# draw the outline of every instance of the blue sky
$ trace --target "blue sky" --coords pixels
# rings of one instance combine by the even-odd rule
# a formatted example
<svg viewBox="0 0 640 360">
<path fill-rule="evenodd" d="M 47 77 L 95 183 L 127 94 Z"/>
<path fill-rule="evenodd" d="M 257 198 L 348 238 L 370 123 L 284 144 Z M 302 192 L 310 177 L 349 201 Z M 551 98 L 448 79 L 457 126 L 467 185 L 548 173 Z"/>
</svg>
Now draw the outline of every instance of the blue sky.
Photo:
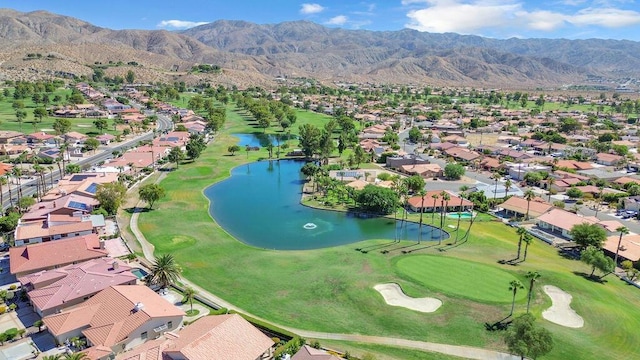
<svg viewBox="0 0 640 360">
<path fill-rule="evenodd" d="M 296 20 L 308 20 L 331 27 L 339 27 L 347 29 L 396 30 L 407 28 L 437 33 L 451 32 L 499 38 L 566 38 L 573 39 L 596 38 L 626 39 L 640 42 L 640 4 L 634 0 L 379 0 L 325 0 L 294 1 L 288 0 L 180 0 L 110 0 L 106 1 L 84 0 L 20 0 L 8 6 L 19 11 L 45 10 L 56 13 L 76 17 L 99 26 L 115 29 L 182 29 L 221 19 L 242 20 L 259 23 L 273 23 Z"/>
</svg>

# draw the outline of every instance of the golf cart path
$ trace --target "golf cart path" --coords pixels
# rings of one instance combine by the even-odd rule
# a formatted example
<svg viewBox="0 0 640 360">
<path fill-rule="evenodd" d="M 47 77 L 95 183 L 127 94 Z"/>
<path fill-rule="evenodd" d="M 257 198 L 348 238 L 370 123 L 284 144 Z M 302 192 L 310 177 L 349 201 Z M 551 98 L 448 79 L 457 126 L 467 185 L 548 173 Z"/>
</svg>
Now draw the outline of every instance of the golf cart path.
<svg viewBox="0 0 640 360">
<path fill-rule="evenodd" d="M 182 277 L 180 281 L 192 287 L 201 296 L 212 302 L 228 309 L 243 313 L 249 316 L 287 330 L 305 338 L 346 341 L 392 346 L 415 349 L 425 351 L 436 352 L 469 359 L 484 360 L 519 360 L 520 357 L 496 351 L 481 348 L 410 340 L 399 338 L 373 336 L 353 334 L 328 333 L 303 330 L 277 324 L 257 316 L 222 299 L 199 286 Z M 148 242 L 139 229 L 137 223 L 141 207 L 137 206 L 131 217 L 130 224 L 130 229 L 142 248 L 144 256 L 149 262 L 153 262 L 155 258 L 153 255 L 154 250 L 154 246 Z M 163 177 L 163 175 L 156 180 L 157 184 Z"/>
</svg>

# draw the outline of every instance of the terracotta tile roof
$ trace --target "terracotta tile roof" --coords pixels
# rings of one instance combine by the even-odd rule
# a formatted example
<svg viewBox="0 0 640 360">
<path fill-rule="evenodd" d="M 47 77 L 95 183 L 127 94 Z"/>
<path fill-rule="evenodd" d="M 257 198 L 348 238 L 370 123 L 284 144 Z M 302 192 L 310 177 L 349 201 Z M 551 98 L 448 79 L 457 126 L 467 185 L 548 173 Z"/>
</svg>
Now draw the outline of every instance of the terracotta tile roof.
<svg viewBox="0 0 640 360">
<path fill-rule="evenodd" d="M 265 352 L 274 345 L 273 341 L 236 313 L 228 315 L 206 316 L 187 326 L 177 333 L 167 333 L 164 339 L 152 341 L 131 351 L 117 356 L 117 360 L 156 360 L 176 358 L 191 360 L 256 360 Z"/>
<path fill-rule="evenodd" d="M 432 164 L 418 164 L 402 165 L 401 168 L 404 172 L 411 174 L 422 174 L 427 172 L 431 172 L 438 173 L 442 171 L 440 165 L 434 163 Z"/>
<path fill-rule="evenodd" d="M 323 350 L 313 348 L 305 344 L 290 360 L 339 360 L 341 359 L 330 354 Z"/>
<path fill-rule="evenodd" d="M 120 261 L 109 258 L 100 258 L 77 264 L 68 265 L 64 267 L 40 272 L 21 277 L 19 280 L 24 286 L 36 288 L 28 292 L 29 297 L 35 306 L 44 312 L 50 309 L 57 308 L 66 303 L 92 295 L 110 286 L 126 284 L 135 284 L 137 277 L 131 273 L 131 268 Z M 113 267 L 114 262 L 118 265 Z"/>
<path fill-rule="evenodd" d="M 619 256 L 624 258 L 635 262 L 640 260 L 640 235 L 636 234 L 630 234 L 622 237 L 622 240 L 618 252 Z M 615 254 L 619 239 L 619 235 L 614 235 L 608 237 L 603 246 L 603 248 L 610 252 Z"/>
<path fill-rule="evenodd" d="M 70 223 L 52 226 L 47 224 L 46 219 L 22 224 L 17 227 L 15 231 L 15 240 L 19 241 L 36 238 L 45 238 L 57 235 L 64 235 L 89 231 L 93 231 L 93 226 L 91 221 L 86 221 Z"/>
<path fill-rule="evenodd" d="M 436 207 L 442 206 L 440 194 L 443 190 L 434 190 L 432 191 L 427 191 L 424 197 L 424 207 L 433 207 L 434 202 L 433 195 L 437 195 L 439 197 L 435 200 L 436 202 Z M 449 191 L 444 191 L 450 196 L 450 200 L 448 202 L 448 207 L 456 207 L 460 206 L 461 198 Z M 408 199 L 407 203 L 415 208 L 420 208 L 422 205 L 422 198 L 419 196 L 414 196 Z M 465 199 L 462 199 L 462 206 L 473 206 L 473 202 L 469 201 Z"/>
<path fill-rule="evenodd" d="M 638 179 L 626 176 L 622 176 L 624 177 L 619 178 L 614 181 L 614 183 L 624 185 L 630 182 L 637 183 L 635 184 L 640 184 L 640 180 Z"/>
<path fill-rule="evenodd" d="M 527 200 L 521 197 L 512 196 L 500 205 L 503 209 L 515 212 L 522 214 L 526 214 L 527 210 L 527 206 L 529 206 L 529 216 L 534 218 L 540 216 L 548 211 L 553 208 L 553 205 L 545 201 L 541 198 L 535 198 L 528 204 Z"/>
<path fill-rule="evenodd" d="M 121 285 L 108 287 L 78 306 L 58 314 L 47 316 L 43 320 L 51 333 L 56 336 L 78 329 L 88 327 L 81 332 L 94 345 L 112 346 L 124 340 L 134 331 L 153 318 L 185 316 L 184 312 L 164 299 L 149 288 L 143 285 Z M 132 311 L 137 303 L 145 304 L 137 311 Z"/>
<path fill-rule="evenodd" d="M 544 222 L 551 225 L 564 230 L 570 231 L 573 226 L 584 223 L 594 224 L 598 222 L 593 220 L 595 218 L 587 217 L 583 217 L 573 213 L 564 210 L 558 209 L 553 209 L 548 212 L 538 217 L 538 222 Z"/>
<path fill-rule="evenodd" d="M 108 254 L 106 250 L 100 249 L 99 237 L 95 234 L 91 234 L 84 236 L 76 237 L 28 245 L 21 247 L 13 247 L 9 249 L 10 267 L 10 272 L 13 274 L 34 272 L 56 266 L 60 266 L 82 261 L 103 257 Z"/>
<path fill-rule="evenodd" d="M 42 201 L 32 206 L 22 217 L 22 221 L 28 221 L 42 219 L 46 219 L 48 214 L 60 211 L 66 209 L 73 211 L 78 210 L 69 206 L 75 203 L 85 204 L 89 209 L 100 204 L 95 198 L 91 197 L 73 194 L 68 194 L 70 195 L 63 196 L 52 201 Z"/>
</svg>

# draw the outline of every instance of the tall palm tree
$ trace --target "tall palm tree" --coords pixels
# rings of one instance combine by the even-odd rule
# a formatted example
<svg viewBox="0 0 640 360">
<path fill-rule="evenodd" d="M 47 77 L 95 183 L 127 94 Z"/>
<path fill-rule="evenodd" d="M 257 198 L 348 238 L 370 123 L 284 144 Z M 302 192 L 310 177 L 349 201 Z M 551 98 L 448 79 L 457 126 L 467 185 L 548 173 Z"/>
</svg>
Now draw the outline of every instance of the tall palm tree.
<svg viewBox="0 0 640 360">
<path fill-rule="evenodd" d="M 524 196 L 524 197 L 527 202 L 527 209 L 525 217 L 525 221 L 530 219 L 529 218 L 530 203 L 535 197 L 535 193 L 530 189 L 529 189 L 525 191 Z"/>
<path fill-rule="evenodd" d="M 626 226 L 623 226 L 616 228 L 616 231 L 619 232 L 619 238 L 614 259 L 614 265 L 617 266 L 618 262 L 618 255 L 621 244 L 622 237 L 625 235 L 629 234 L 629 230 Z"/>
<path fill-rule="evenodd" d="M 505 182 L 504 186 L 505 188 L 505 198 L 507 197 L 510 189 L 511 189 L 512 185 L 512 181 L 509 179 L 508 178 Z"/>
<path fill-rule="evenodd" d="M 433 202 L 432 215 L 432 220 L 431 218 L 432 225 L 434 222 L 434 217 L 436 209 L 436 202 L 439 197 L 440 196 L 436 193 L 435 193 L 430 196 L 434 199 Z"/>
<path fill-rule="evenodd" d="M 49 170 L 50 176 L 50 188 L 53 189 L 53 171 L 54 167 L 52 165 L 48 165 L 47 168 Z"/>
<path fill-rule="evenodd" d="M 527 302 L 527 313 L 529 313 L 530 305 L 531 300 L 533 291 L 534 284 L 541 276 L 540 272 L 534 271 L 530 271 L 524 276 L 529 279 L 528 299 Z"/>
<path fill-rule="evenodd" d="M 495 181 L 494 195 L 493 202 L 495 206 L 497 195 L 498 182 L 500 178 L 501 177 L 499 173 L 495 172 L 492 176 L 491 178 Z"/>
<path fill-rule="evenodd" d="M 526 233 L 523 238 L 523 242 L 525 243 L 525 247 L 524 251 L 523 262 L 526 261 L 528 250 L 529 245 L 533 242 L 533 237 L 528 233 Z"/>
<path fill-rule="evenodd" d="M 11 207 L 15 206 L 14 205 L 11 188 L 11 184 L 10 175 L 11 174 L 7 173 L 2 178 L 5 182 L 8 188 L 8 191 L 10 202 Z"/>
<path fill-rule="evenodd" d="M 454 243 L 457 243 L 459 235 L 459 231 L 461 218 L 461 214 L 463 203 L 464 197 L 469 189 L 470 188 L 466 185 L 462 185 L 464 186 L 461 186 L 459 190 L 460 190 L 459 197 L 460 195 L 460 205 L 458 209 L 457 215 L 458 215 L 456 230 L 456 238 Z"/>
<path fill-rule="evenodd" d="M 511 310 L 509 316 L 512 316 L 514 312 L 515 304 L 515 300 L 518 289 L 519 290 L 524 288 L 523 284 L 520 281 L 516 280 L 512 280 L 510 283 L 509 290 L 513 292 L 512 301 L 512 305 Z"/>
<path fill-rule="evenodd" d="M 443 226 L 444 228 L 444 218 L 448 205 L 449 199 L 450 201 L 450 196 L 447 192 L 443 191 L 440 194 L 441 201 L 440 232 L 439 245 L 441 245 L 443 239 L 444 233 Z"/>
<path fill-rule="evenodd" d="M 183 293 L 184 298 L 183 301 L 188 301 L 190 305 L 190 311 L 193 312 L 193 300 L 196 294 L 196 291 L 191 287 L 186 287 Z"/>
<path fill-rule="evenodd" d="M 22 187 L 20 183 L 20 178 L 22 175 L 22 169 L 18 167 L 14 167 L 12 170 L 12 174 L 16 180 L 16 183 L 18 187 L 17 192 L 17 196 L 18 202 L 22 196 Z"/>
<path fill-rule="evenodd" d="M 527 235 L 527 231 L 526 228 L 522 227 L 518 227 L 517 231 L 516 232 L 519 236 L 518 247 L 517 254 L 517 258 L 515 259 L 519 259 L 520 257 L 521 252 L 521 248 L 524 236 Z"/>
<path fill-rule="evenodd" d="M 4 176 L 0 176 L 0 206 L 3 206 L 4 204 L 4 190 L 3 185 L 7 185 L 7 181 L 5 177 Z"/>
<path fill-rule="evenodd" d="M 555 178 L 551 177 L 550 176 L 547 180 L 547 184 L 548 188 L 547 187 L 548 195 L 548 201 L 551 202 L 551 195 L 552 185 L 556 184 L 555 183 Z"/>
<path fill-rule="evenodd" d="M 151 282 L 159 285 L 163 288 L 166 288 L 177 281 L 179 277 L 181 271 L 180 267 L 176 264 L 175 259 L 171 253 L 161 255 L 155 259 L 154 263 L 151 270 Z"/>
<path fill-rule="evenodd" d="M 422 230 L 423 222 L 424 204 L 426 193 L 426 192 L 424 188 L 419 190 L 418 194 L 421 198 L 420 216 L 419 221 L 419 234 L 418 243 L 420 243 L 422 239 Z"/>
</svg>

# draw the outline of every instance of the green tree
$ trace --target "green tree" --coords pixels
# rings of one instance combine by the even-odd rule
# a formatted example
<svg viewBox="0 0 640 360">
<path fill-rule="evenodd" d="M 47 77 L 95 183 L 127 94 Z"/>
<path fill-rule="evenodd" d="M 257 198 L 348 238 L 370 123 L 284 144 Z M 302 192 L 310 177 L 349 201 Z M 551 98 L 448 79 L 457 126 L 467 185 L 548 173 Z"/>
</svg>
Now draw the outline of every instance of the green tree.
<svg viewBox="0 0 640 360">
<path fill-rule="evenodd" d="M 135 74 L 132 70 L 128 70 L 125 77 L 126 81 L 130 84 L 134 83 L 135 79 Z"/>
<path fill-rule="evenodd" d="M 157 184 L 147 184 L 142 186 L 138 190 L 140 199 L 148 203 L 151 210 L 155 202 L 165 196 L 165 192 L 164 188 Z"/>
<path fill-rule="evenodd" d="M 516 231 L 516 232 L 519 236 L 517 252 L 517 256 L 516 259 L 520 259 L 522 244 L 524 237 L 524 236 L 528 234 L 527 229 L 524 227 L 518 227 L 518 228 Z"/>
<path fill-rule="evenodd" d="M 84 147 L 87 151 L 91 151 L 95 152 L 95 150 L 99 148 L 100 144 L 100 140 L 99 142 L 96 138 L 88 138 L 84 143 Z"/>
<path fill-rule="evenodd" d="M 583 249 L 587 248 L 589 246 L 593 246 L 597 248 L 601 248 L 603 243 L 606 239 L 606 233 L 604 229 L 600 226 L 596 224 L 587 223 L 576 224 L 571 228 L 570 233 L 572 240 L 577 244 Z"/>
<path fill-rule="evenodd" d="M 58 118 L 54 121 L 53 125 L 53 129 L 57 132 L 55 133 L 59 135 L 64 135 L 70 131 L 72 125 L 70 120 L 65 118 Z"/>
<path fill-rule="evenodd" d="M 190 305 L 190 311 L 193 312 L 193 301 L 196 295 L 196 291 L 191 287 L 190 288 L 189 286 L 184 289 L 183 294 L 183 298 L 182 302 L 188 302 Z"/>
<path fill-rule="evenodd" d="M 65 169 L 65 173 L 68 174 L 80 173 L 81 172 L 81 168 L 80 165 L 76 164 L 69 164 Z"/>
<path fill-rule="evenodd" d="M 408 135 L 409 140 L 413 143 L 417 143 L 421 141 L 422 139 L 422 134 L 420 130 L 416 127 L 412 127 L 409 132 Z"/>
<path fill-rule="evenodd" d="M 167 157 L 169 161 L 173 162 L 176 164 L 176 168 L 180 167 L 179 166 L 179 163 L 185 158 L 185 154 L 184 153 L 178 146 L 174 146 L 170 151 Z"/>
<path fill-rule="evenodd" d="M 167 288 L 174 283 L 176 283 L 180 275 L 181 271 L 180 267 L 177 264 L 172 254 L 168 253 L 156 257 L 151 269 L 151 273 L 150 280 L 152 284 L 156 284 L 163 288 Z"/>
<path fill-rule="evenodd" d="M 525 243 L 525 247 L 524 251 L 523 262 L 526 261 L 527 256 L 528 252 L 528 248 L 532 243 L 534 238 L 528 233 L 526 234 L 525 234 L 523 238 L 523 242 Z"/>
<path fill-rule="evenodd" d="M 186 145 L 186 153 L 188 157 L 194 160 L 198 158 L 202 152 L 206 147 L 206 143 L 203 136 L 199 135 L 191 135 Z"/>
<path fill-rule="evenodd" d="M 227 150 L 232 156 L 236 154 L 234 153 L 237 152 L 241 150 L 241 147 L 238 145 L 232 145 L 228 146 Z"/>
<path fill-rule="evenodd" d="M 357 194 L 357 201 L 360 209 L 366 212 L 380 214 L 388 214 L 392 213 L 399 203 L 399 199 L 397 194 L 392 189 L 379 187 L 369 184 L 364 187 L 364 189 Z"/>
<path fill-rule="evenodd" d="M 22 131 L 22 124 L 27 115 L 27 112 L 23 110 L 16 110 L 15 117 L 16 115 L 16 119 L 18 122 L 20 131 Z"/>
<path fill-rule="evenodd" d="M 460 164 L 454 163 L 448 163 L 445 167 L 444 171 L 444 175 L 446 179 L 453 180 L 459 180 L 465 173 L 465 169 L 463 168 L 465 167 Z"/>
<path fill-rule="evenodd" d="M 529 281 L 528 297 L 527 304 L 527 313 L 529 313 L 531 300 L 532 298 L 533 290 L 535 282 L 541 277 L 540 273 L 536 271 L 529 271 L 525 276 Z"/>
<path fill-rule="evenodd" d="M 23 197 L 21 197 L 18 201 L 18 208 L 19 208 L 21 212 L 25 212 L 32 206 L 36 203 L 36 201 L 33 197 L 27 196 Z"/>
<path fill-rule="evenodd" d="M 505 336 L 505 341 L 510 352 L 519 356 L 524 360 L 526 358 L 535 359 L 550 352 L 553 348 L 553 340 L 550 332 L 543 328 L 535 325 L 535 318 L 530 314 L 524 314 L 514 319 Z"/>
<path fill-rule="evenodd" d="M 523 289 L 524 289 L 524 287 L 520 281 L 516 280 L 512 280 L 510 283 L 509 290 L 513 292 L 511 310 L 509 316 L 512 316 L 514 312 L 516 295 L 518 290 Z"/>
<path fill-rule="evenodd" d="M 313 155 L 319 151 L 322 133 L 320 129 L 315 126 L 311 124 L 304 124 L 299 127 L 299 141 L 303 152 L 307 158 L 311 158 Z"/>
<path fill-rule="evenodd" d="M 617 230 L 615 231 L 619 232 L 619 239 L 616 250 L 614 260 L 614 264 L 615 266 L 618 262 L 619 249 L 620 249 L 623 236 L 629 234 L 629 232 L 630 232 L 628 228 L 624 226 L 621 226 L 615 229 Z"/>
<path fill-rule="evenodd" d="M 100 133 L 104 132 L 103 131 L 103 130 L 108 128 L 108 123 L 107 119 L 100 118 L 93 120 L 93 125 L 97 128 Z"/>
<path fill-rule="evenodd" d="M 613 260 L 605 255 L 604 252 L 597 247 L 593 246 L 589 246 L 581 252 L 581 261 L 592 267 L 590 277 L 593 277 L 596 269 L 601 271 L 604 274 L 597 279 L 601 279 L 607 275 L 614 271 L 615 267 Z"/>
<path fill-rule="evenodd" d="M 119 182 L 115 182 L 111 183 L 107 183 L 98 185 L 95 196 L 98 201 L 100 202 L 100 206 L 106 210 L 108 214 L 113 215 L 115 214 L 122 203 L 126 195 L 127 190 L 125 185 Z"/>
<path fill-rule="evenodd" d="M 579 189 L 576 187 L 571 187 L 566 191 L 566 195 L 570 198 L 573 199 L 577 199 L 582 197 L 583 196 L 583 192 Z"/>
<path fill-rule="evenodd" d="M 88 360 L 90 359 L 88 355 L 86 353 L 80 352 L 77 352 L 73 353 L 65 355 L 63 359 L 66 360 Z"/>
<path fill-rule="evenodd" d="M 354 148 L 354 160 L 355 162 L 358 169 L 361 163 L 366 163 L 368 158 L 368 157 L 362 146 L 358 145 Z"/>
<path fill-rule="evenodd" d="M 411 176 L 406 178 L 405 177 L 403 181 L 408 190 L 413 193 L 417 192 L 425 187 L 425 180 L 419 175 L 413 175 Z"/>
<path fill-rule="evenodd" d="M 34 118 L 36 118 L 40 121 L 38 122 L 42 122 L 42 119 L 47 116 L 47 110 L 43 107 L 38 107 L 33 110 Z"/>
</svg>

